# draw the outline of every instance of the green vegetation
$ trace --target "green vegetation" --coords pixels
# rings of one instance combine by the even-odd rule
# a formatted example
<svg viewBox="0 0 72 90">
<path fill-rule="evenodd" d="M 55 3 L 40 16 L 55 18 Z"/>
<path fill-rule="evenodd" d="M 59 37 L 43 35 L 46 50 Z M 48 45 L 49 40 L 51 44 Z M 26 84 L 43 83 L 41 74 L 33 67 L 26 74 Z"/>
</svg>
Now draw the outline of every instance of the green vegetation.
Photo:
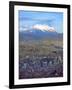
<svg viewBox="0 0 72 90">
<path fill-rule="evenodd" d="M 27 41 L 20 41 L 19 46 L 19 79 L 23 79 L 34 78 L 39 78 L 54 77 L 62 77 L 63 75 L 63 44 L 62 40 L 53 40 L 47 39 L 49 40 L 39 40 L 35 41 L 37 40 Z"/>
<path fill-rule="evenodd" d="M 27 56 L 31 57 L 30 58 L 34 56 L 47 56 L 52 54 L 53 56 L 52 52 L 53 54 L 53 51 L 61 51 L 63 47 L 63 43 L 62 40 L 38 40 L 40 41 L 36 40 L 38 41 L 34 40 L 36 41 L 26 41 L 28 42 L 24 41 L 21 41 L 19 45 L 19 51 L 20 59 L 25 58 Z"/>
</svg>

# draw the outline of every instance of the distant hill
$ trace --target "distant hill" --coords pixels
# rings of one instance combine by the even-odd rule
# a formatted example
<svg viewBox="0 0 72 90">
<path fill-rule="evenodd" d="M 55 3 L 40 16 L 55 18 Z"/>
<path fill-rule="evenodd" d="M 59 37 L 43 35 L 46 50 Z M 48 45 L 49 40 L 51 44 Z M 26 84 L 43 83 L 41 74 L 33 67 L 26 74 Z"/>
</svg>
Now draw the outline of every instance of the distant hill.
<svg viewBox="0 0 72 90">
<path fill-rule="evenodd" d="M 32 30 L 20 31 L 19 32 L 19 39 L 22 40 L 34 40 L 47 39 L 62 39 L 63 38 L 63 34 L 62 33 L 58 33 L 54 30 L 47 30 L 49 31 L 45 30 L 41 30 L 35 29 L 30 29 Z"/>
</svg>

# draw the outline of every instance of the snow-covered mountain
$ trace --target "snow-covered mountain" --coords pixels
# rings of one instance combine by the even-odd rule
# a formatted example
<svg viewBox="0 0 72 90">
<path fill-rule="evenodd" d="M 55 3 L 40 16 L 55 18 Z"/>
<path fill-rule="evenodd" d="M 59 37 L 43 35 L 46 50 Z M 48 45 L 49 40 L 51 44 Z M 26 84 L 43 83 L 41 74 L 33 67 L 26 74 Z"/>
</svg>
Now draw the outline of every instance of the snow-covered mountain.
<svg viewBox="0 0 72 90">
<path fill-rule="evenodd" d="M 55 32 L 46 31 L 44 32 L 40 30 L 33 30 L 31 31 L 21 31 L 19 32 L 19 36 L 20 40 L 28 40 L 32 39 L 36 40 L 43 39 L 52 39 L 63 38 L 63 34 L 62 34 Z"/>
<path fill-rule="evenodd" d="M 63 35 L 56 32 L 57 31 L 53 28 L 55 27 L 51 27 L 47 25 L 35 24 L 37 25 L 35 25 L 31 28 L 27 29 L 29 28 L 24 28 L 24 30 L 20 30 L 19 34 L 20 40 L 24 40 L 23 39 L 27 40 L 32 39 L 37 39 L 35 40 L 40 39 L 41 39 L 54 38 L 52 39 L 57 38 L 59 38 L 57 37 L 62 38 Z"/>
<path fill-rule="evenodd" d="M 56 32 L 55 28 L 47 25 L 36 24 L 34 25 L 30 28 L 25 28 L 21 29 L 21 31 L 28 32 Z"/>
<path fill-rule="evenodd" d="M 44 25 L 40 24 L 37 24 L 35 25 L 31 28 L 38 30 L 40 30 L 44 32 L 56 32 L 54 28 L 55 27 L 53 27 L 46 25 L 42 24 Z"/>
</svg>

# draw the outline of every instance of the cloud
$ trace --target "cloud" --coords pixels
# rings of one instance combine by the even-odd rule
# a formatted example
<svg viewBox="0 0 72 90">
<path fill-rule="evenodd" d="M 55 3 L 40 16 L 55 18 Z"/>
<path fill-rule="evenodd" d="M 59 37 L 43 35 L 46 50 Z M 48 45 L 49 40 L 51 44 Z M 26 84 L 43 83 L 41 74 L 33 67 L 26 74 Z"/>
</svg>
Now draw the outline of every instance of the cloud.
<svg viewBox="0 0 72 90">
<path fill-rule="evenodd" d="M 55 32 L 55 28 L 48 25 L 42 24 L 36 24 L 32 26 L 33 29 L 40 30 L 45 32 L 46 31 L 50 31 Z"/>
<path fill-rule="evenodd" d="M 20 31 L 29 31 L 30 29 L 31 28 L 27 25 L 21 25 L 19 28 Z"/>
<path fill-rule="evenodd" d="M 27 31 L 29 29 L 27 28 L 20 27 L 19 30 L 22 31 Z"/>
</svg>

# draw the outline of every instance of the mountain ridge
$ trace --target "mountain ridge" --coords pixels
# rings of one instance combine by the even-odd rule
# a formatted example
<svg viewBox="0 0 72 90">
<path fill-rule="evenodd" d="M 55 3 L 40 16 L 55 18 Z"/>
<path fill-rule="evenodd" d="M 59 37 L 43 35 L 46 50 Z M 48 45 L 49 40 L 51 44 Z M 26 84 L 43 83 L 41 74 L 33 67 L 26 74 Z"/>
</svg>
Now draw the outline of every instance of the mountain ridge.
<svg viewBox="0 0 72 90">
<path fill-rule="evenodd" d="M 46 39 L 54 39 L 61 38 L 59 39 L 63 38 L 63 34 L 61 34 L 55 31 L 56 32 L 47 31 L 43 32 L 42 30 L 33 29 L 33 30 L 19 31 L 19 39 L 22 40 L 31 40 L 35 39 L 33 40 Z"/>
</svg>

